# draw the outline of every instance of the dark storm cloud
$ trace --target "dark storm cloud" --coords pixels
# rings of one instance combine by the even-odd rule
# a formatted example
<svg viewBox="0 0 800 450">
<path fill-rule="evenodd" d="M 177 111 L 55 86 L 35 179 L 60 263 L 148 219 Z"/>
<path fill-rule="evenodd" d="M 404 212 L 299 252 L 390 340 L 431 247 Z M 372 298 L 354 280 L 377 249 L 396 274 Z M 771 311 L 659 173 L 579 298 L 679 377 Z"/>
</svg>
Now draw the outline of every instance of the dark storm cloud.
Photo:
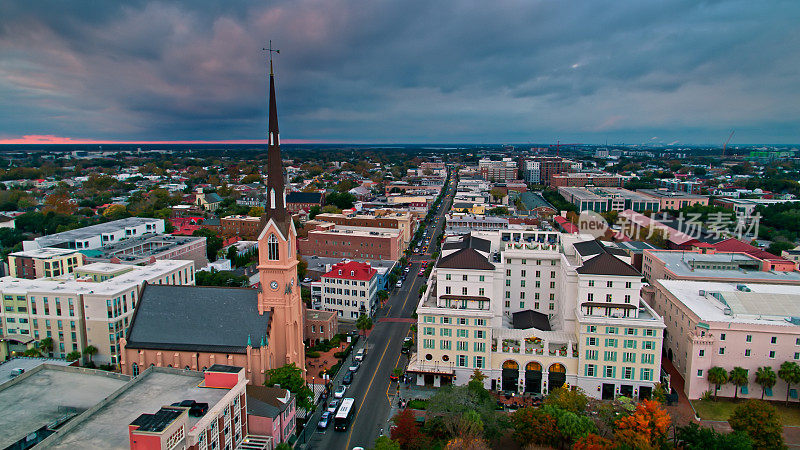
<svg viewBox="0 0 800 450">
<path fill-rule="evenodd" d="M 616 1 L 567 2 L 557 1 L 287 1 L 81 2 L 9 0 L 0 5 L 0 138 L 40 134 L 101 139 L 252 139 L 264 136 L 265 64 L 260 48 L 271 38 L 283 51 L 276 61 L 281 128 L 284 138 L 360 142 L 547 142 L 556 140 L 644 142 L 655 136 L 666 142 L 706 143 L 721 140 L 734 127 L 739 142 L 798 142 L 800 101 L 800 5 L 795 1 L 672 1 L 668 2 Z"/>
</svg>

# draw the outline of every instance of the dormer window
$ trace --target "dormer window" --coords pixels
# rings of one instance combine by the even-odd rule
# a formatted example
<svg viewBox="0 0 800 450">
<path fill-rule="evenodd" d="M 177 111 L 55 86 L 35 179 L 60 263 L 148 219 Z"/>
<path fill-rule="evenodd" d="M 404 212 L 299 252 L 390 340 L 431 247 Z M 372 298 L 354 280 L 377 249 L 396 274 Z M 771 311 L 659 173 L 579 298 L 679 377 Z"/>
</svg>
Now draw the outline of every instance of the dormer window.
<svg viewBox="0 0 800 450">
<path fill-rule="evenodd" d="M 355 273 L 352 269 L 350 273 L 351 277 L 355 275 Z"/>
</svg>

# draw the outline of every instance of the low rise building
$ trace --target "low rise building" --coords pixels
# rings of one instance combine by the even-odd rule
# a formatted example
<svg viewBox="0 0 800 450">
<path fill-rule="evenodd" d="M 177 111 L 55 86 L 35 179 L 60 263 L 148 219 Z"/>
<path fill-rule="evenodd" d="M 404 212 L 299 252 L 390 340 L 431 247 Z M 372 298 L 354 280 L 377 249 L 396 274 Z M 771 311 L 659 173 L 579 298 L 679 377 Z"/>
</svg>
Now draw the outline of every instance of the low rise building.
<svg viewBox="0 0 800 450">
<path fill-rule="evenodd" d="M 363 263 L 368 263 L 371 267 L 377 271 L 377 290 L 389 290 L 394 286 L 389 286 L 389 281 L 392 271 L 399 262 L 394 260 L 362 259 L 353 260 Z M 316 280 L 320 279 L 323 275 L 331 270 L 334 265 L 351 260 L 347 258 L 319 257 L 314 255 L 306 259 L 307 263 L 307 276 Z M 321 299 L 321 295 L 315 295 L 312 288 L 312 298 Z"/>
<path fill-rule="evenodd" d="M 307 238 L 297 240 L 298 252 L 306 258 L 313 255 L 319 256 L 358 259 L 398 260 L 402 253 L 402 242 L 400 230 L 382 228 L 342 226 L 331 224 L 318 224 L 315 229 L 309 231 Z"/>
<path fill-rule="evenodd" d="M 338 315 L 336 312 L 313 309 L 306 309 L 305 322 L 305 327 L 304 340 L 315 344 L 321 341 L 332 339 L 338 332 Z"/>
<path fill-rule="evenodd" d="M 574 204 L 581 211 L 590 211 L 599 212 L 632 210 L 638 212 L 649 211 L 656 212 L 660 210 L 660 202 L 654 198 L 625 189 L 619 188 L 606 188 L 594 187 L 590 188 L 582 187 L 565 187 L 561 186 L 558 190 L 561 195 L 569 202 Z"/>
<path fill-rule="evenodd" d="M 674 210 L 676 211 L 688 206 L 698 205 L 707 206 L 709 200 L 708 196 L 681 192 L 670 191 L 664 188 L 660 189 L 640 189 L 635 191 L 645 195 L 659 200 L 659 210 Z"/>
<path fill-rule="evenodd" d="M 503 217 L 479 215 L 455 212 L 446 214 L 445 219 L 445 233 L 450 234 L 461 234 L 468 233 L 472 231 L 486 231 L 499 230 L 508 228 L 509 220 Z"/>
<path fill-rule="evenodd" d="M 413 236 L 414 227 L 416 222 L 413 215 L 407 212 L 382 211 L 373 215 L 365 214 L 343 214 L 323 213 L 316 215 L 315 220 L 332 223 L 337 225 L 361 227 L 395 229 L 400 231 L 402 244 L 401 251 L 405 251 Z"/>
<path fill-rule="evenodd" d="M 95 249 L 127 239 L 148 234 L 163 234 L 165 230 L 165 224 L 163 219 L 131 217 L 77 229 L 38 237 L 31 241 L 23 241 L 23 250 L 32 250 L 49 247 L 55 247 L 67 249 L 89 250 Z"/>
<path fill-rule="evenodd" d="M 261 217 L 255 217 L 240 215 L 234 215 L 220 218 L 221 234 L 225 236 L 237 236 L 245 240 L 257 240 L 260 233 L 266 223 Z"/>
<path fill-rule="evenodd" d="M 296 431 L 296 396 L 286 389 L 274 387 L 247 385 L 246 389 L 247 397 L 247 414 L 248 430 L 250 434 L 270 437 L 274 445 L 289 441 Z"/>
<path fill-rule="evenodd" d="M 719 251 L 713 248 L 704 248 L 687 251 L 681 250 L 670 250 L 648 249 L 643 251 L 642 268 L 642 273 L 651 283 L 657 280 L 682 280 L 739 283 L 756 283 L 800 285 L 800 272 L 792 271 L 775 271 L 767 261 L 759 259 L 746 253 Z"/>
<path fill-rule="evenodd" d="M 368 263 L 362 263 L 354 261 L 349 261 L 334 265 L 330 271 L 322 276 L 322 291 L 321 308 L 326 311 L 331 311 L 336 313 L 340 319 L 355 321 L 362 314 L 372 317 L 376 308 L 377 290 L 377 271 Z"/>
<path fill-rule="evenodd" d="M 580 172 L 570 173 L 553 174 L 550 179 L 550 185 L 554 187 L 583 187 L 587 186 L 614 187 L 621 187 L 624 183 L 626 178 L 619 175 L 607 173 Z"/>
<path fill-rule="evenodd" d="M 752 283 L 725 283 L 702 281 L 670 280 L 658 280 L 653 283 L 653 290 L 644 298 L 665 319 L 667 336 L 663 341 L 665 354 L 684 379 L 684 390 L 689 399 L 698 399 L 707 391 L 714 391 L 714 385 L 708 381 L 708 372 L 712 367 L 721 367 L 728 372 L 735 367 L 743 367 L 748 372 L 748 384 L 741 388 L 726 384 L 719 390 L 720 395 L 734 397 L 734 389 L 739 389 L 738 396 L 746 398 L 760 398 L 762 393 L 755 383 L 755 374 L 759 367 L 771 367 L 776 374 L 784 361 L 800 361 L 800 294 L 796 286 Z M 764 390 L 764 399 L 785 399 L 784 394 L 777 395 L 773 392 L 785 393 L 789 387 L 778 377 L 776 386 Z M 789 398 L 795 402 L 798 398 L 797 388 L 789 390 Z"/>
<path fill-rule="evenodd" d="M 77 250 L 54 248 L 42 248 L 38 249 L 11 253 L 8 257 L 9 273 L 12 277 L 31 279 L 56 276 L 72 273 L 75 268 L 83 265 L 86 261 L 86 257 Z"/>
<path fill-rule="evenodd" d="M 478 169 L 481 177 L 487 181 L 500 182 L 517 179 L 517 161 L 511 158 L 504 158 L 500 161 L 494 161 L 487 159 L 480 160 L 478 164 Z"/>
<path fill-rule="evenodd" d="M 288 192 L 286 195 L 286 209 L 292 213 L 297 213 L 303 210 L 309 210 L 315 206 L 322 206 L 324 203 L 324 193 L 318 192 Z"/>
<path fill-rule="evenodd" d="M 106 262 L 116 264 L 147 265 L 156 261 L 169 260 L 190 260 L 194 262 L 195 267 L 203 267 L 208 263 L 205 237 L 195 236 L 181 236 L 157 234 L 146 234 L 106 245 L 100 248 L 80 251 L 89 263 Z"/>
<path fill-rule="evenodd" d="M 88 264 L 76 269 L 73 274 L 34 280 L 6 277 L 0 279 L 0 293 L 4 307 L 0 312 L 0 338 L 8 342 L 11 353 L 25 351 L 29 342 L 49 338 L 53 340 L 52 355 L 61 358 L 74 351 L 82 352 L 89 344 L 97 349 L 97 354 L 92 356 L 94 362 L 100 364 L 115 364 L 119 362 L 120 348 L 119 341 L 130 323 L 145 284 L 194 285 L 194 265 L 192 261 L 169 260 L 156 262 L 148 266 L 138 266 L 102 263 Z"/>
</svg>

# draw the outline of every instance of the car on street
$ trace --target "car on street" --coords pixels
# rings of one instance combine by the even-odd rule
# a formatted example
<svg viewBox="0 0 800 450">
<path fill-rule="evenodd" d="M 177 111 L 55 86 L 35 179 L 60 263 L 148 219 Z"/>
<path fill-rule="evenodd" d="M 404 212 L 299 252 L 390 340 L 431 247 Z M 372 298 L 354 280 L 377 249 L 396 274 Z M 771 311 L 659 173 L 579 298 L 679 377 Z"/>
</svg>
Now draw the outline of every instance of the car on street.
<svg viewBox="0 0 800 450">
<path fill-rule="evenodd" d="M 329 427 L 330 423 L 330 417 L 332 413 L 328 411 L 324 411 L 326 412 L 323 412 L 319 421 L 317 427 L 320 430 L 325 430 Z"/>
<path fill-rule="evenodd" d="M 401 349 L 401 353 L 404 354 L 409 355 L 410 353 L 410 348 L 408 347 L 402 347 Z"/>
<path fill-rule="evenodd" d="M 342 383 L 345 385 L 350 385 L 352 382 L 353 376 L 353 372 L 350 372 L 348 371 L 343 378 Z"/>
<path fill-rule="evenodd" d="M 341 385 L 336 388 L 336 389 L 334 393 L 334 398 L 336 399 L 342 399 L 347 389 L 346 385 Z"/>
<path fill-rule="evenodd" d="M 424 270 L 420 270 L 418 274 L 418 276 L 424 276 Z"/>
<path fill-rule="evenodd" d="M 401 288 L 403 283 L 402 279 L 401 281 L 396 282 L 396 287 L 399 288 Z"/>
<path fill-rule="evenodd" d="M 413 342 L 413 337 L 409 336 L 406 336 L 403 340 L 404 344 L 408 343 L 409 342 Z"/>
<path fill-rule="evenodd" d="M 405 271 L 406 273 L 410 271 L 410 266 L 406 266 L 404 269 L 404 273 Z"/>
<path fill-rule="evenodd" d="M 350 366 L 349 369 L 350 372 L 357 372 L 360 366 L 360 363 L 357 361 L 353 361 Z"/>
<path fill-rule="evenodd" d="M 333 399 L 328 405 L 327 412 L 330 412 L 331 414 L 335 413 L 336 409 L 337 409 L 340 402 L 339 400 Z"/>
<path fill-rule="evenodd" d="M 312 280 L 311 278 L 307 277 L 303 279 L 303 282 L 306 283 L 313 281 Z"/>
<path fill-rule="evenodd" d="M 390 381 L 398 381 L 399 379 L 399 375 L 395 374 L 397 373 L 392 373 L 390 376 Z"/>
</svg>

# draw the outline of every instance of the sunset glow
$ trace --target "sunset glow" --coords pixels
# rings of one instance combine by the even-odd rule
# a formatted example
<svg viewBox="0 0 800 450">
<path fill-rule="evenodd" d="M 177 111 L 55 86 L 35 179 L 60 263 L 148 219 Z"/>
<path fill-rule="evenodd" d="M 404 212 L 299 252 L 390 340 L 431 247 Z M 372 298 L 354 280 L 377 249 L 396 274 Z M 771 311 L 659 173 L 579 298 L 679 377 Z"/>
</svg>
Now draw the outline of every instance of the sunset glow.
<svg viewBox="0 0 800 450">
<path fill-rule="evenodd" d="M 264 145 L 267 143 L 266 139 L 236 140 L 155 140 L 149 141 L 103 140 L 83 138 L 74 138 L 51 135 L 27 135 L 17 138 L 0 138 L 0 145 L 61 144 L 92 145 L 115 144 L 137 144 L 148 145 L 171 144 L 245 144 Z M 282 139 L 282 142 L 288 144 L 309 144 L 328 143 L 327 141 L 315 140 Z"/>
</svg>

